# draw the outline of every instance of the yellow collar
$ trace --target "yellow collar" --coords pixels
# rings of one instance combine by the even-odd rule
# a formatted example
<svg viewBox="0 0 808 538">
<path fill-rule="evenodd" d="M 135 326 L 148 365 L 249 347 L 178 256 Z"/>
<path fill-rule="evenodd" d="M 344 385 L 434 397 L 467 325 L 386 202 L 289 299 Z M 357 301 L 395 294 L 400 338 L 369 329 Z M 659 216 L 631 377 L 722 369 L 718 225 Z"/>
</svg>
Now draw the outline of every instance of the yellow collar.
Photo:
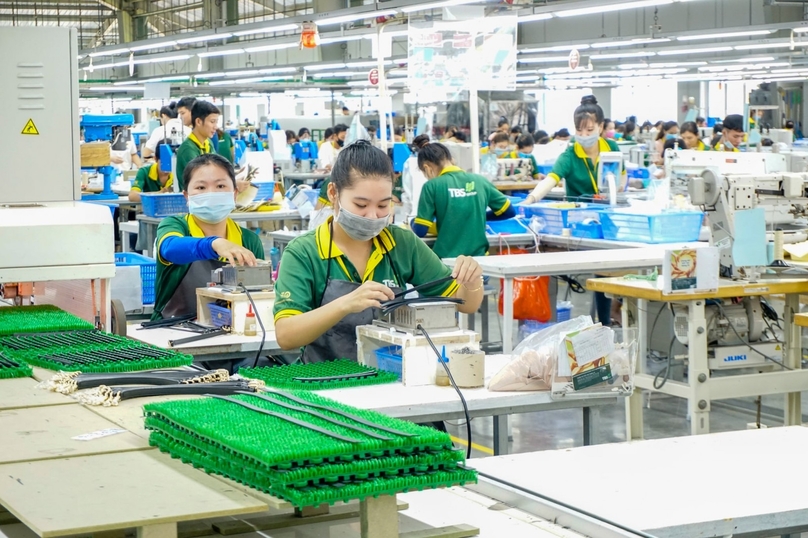
<svg viewBox="0 0 808 538">
<path fill-rule="evenodd" d="M 158 163 L 153 163 L 150 167 L 148 175 L 149 179 L 155 181 L 159 181 Z M 169 173 L 169 178 L 166 183 L 164 187 L 169 187 L 173 185 L 173 179 L 172 174 Z"/>
<path fill-rule="evenodd" d="M 242 229 L 231 219 L 227 217 L 227 224 L 226 239 L 231 242 L 239 246 L 243 246 L 242 237 Z M 188 214 L 186 218 L 191 236 L 197 238 L 204 238 L 205 236 L 204 232 L 196 221 L 192 215 Z"/>
<path fill-rule="evenodd" d="M 336 258 L 344 255 L 340 248 L 332 241 L 330 225 L 333 221 L 335 217 L 330 217 L 326 222 L 318 226 L 315 233 L 315 239 L 321 259 L 329 259 L 329 251 L 332 258 Z M 375 251 L 381 250 L 380 245 L 380 239 L 387 251 L 391 251 L 395 246 L 395 242 L 390 231 L 385 228 L 378 236 L 373 239 Z M 371 258 L 374 258 L 372 253 Z"/>
<path fill-rule="evenodd" d="M 700 139 L 699 144 L 697 151 L 705 151 L 706 149 L 706 147 L 704 143 Z"/>
<path fill-rule="evenodd" d="M 727 150 L 725 144 L 724 146 L 723 140 L 719 141 L 717 145 L 713 148 L 715 152 L 716 151 L 718 151 L 727 152 L 731 150 Z M 730 151 L 734 152 L 738 152 L 741 151 L 737 148 L 734 148 Z"/>
<path fill-rule="evenodd" d="M 198 146 L 200 150 L 204 153 L 211 153 L 210 144 L 210 140 L 206 139 L 204 143 L 200 142 L 192 131 L 188 136 L 188 137 L 194 144 Z"/>
<path fill-rule="evenodd" d="M 439 175 L 440 176 L 451 173 L 458 172 L 464 172 L 462 171 L 464 170 L 457 166 L 453 165 L 449 165 L 444 168 Z"/>
<path fill-rule="evenodd" d="M 584 159 L 588 157 L 582 145 L 576 141 L 573 146 L 575 154 L 578 158 Z M 608 143 L 602 136 L 599 140 L 599 152 L 610 152 L 611 148 Z"/>
</svg>

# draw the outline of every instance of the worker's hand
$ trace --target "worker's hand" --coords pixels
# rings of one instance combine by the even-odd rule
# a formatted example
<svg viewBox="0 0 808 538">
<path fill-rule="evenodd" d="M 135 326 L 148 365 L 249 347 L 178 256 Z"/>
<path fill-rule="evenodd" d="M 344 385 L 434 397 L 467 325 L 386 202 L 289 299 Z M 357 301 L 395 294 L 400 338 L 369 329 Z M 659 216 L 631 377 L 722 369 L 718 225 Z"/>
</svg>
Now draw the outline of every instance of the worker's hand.
<svg viewBox="0 0 808 538">
<path fill-rule="evenodd" d="M 394 299 L 394 293 L 390 288 L 382 284 L 372 281 L 368 281 L 351 293 L 342 298 L 344 311 L 347 314 L 363 312 L 369 308 L 381 308 L 381 302 Z"/>
<path fill-rule="evenodd" d="M 482 269 L 479 264 L 471 257 L 460 255 L 457 259 L 451 276 L 456 280 L 458 284 L 463 286 L 469 289 L 474 290 L 480 287 L 482 273 Z"/>
<path fill-rule="evenodd" d="M 125 160 L 121 157 L 116 155 L 110 157 L 110 162 L 114 164 L 122 164 L 124 161 Z"/>
<path fill-rule="evenodd" d="M 241 246 L 235 244 L 223 238 L 217 238 L 212 244 L 212 248 L 219 256 L 227 259 L 231 266 L 235 266 L 240 265 L 253 266 L 257 265 L 256 257 L 251 251 Z"/>
<path fill-rule="evenodd" d="M 236 180 L 236 188 L 239 193 L 243 192 L 252 184 L 248 181 Z"/>
<path fill-rule="evenodd" d="M 160 189 L 159 193 L 172 193 L 173 191 L 173 186 L 164 186 Z"/>
</svg>

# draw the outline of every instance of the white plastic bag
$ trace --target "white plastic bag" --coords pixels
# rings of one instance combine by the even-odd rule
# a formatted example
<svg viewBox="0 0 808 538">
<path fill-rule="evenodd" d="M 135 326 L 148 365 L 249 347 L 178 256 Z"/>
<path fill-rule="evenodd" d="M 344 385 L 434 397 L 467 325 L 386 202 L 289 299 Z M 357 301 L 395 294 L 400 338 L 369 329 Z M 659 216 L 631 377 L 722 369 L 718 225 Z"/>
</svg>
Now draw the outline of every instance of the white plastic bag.
<svg viewBox="0 0 808 538">
<path fill-rule="evenodd" d="M 481 161 L 480 174 L 491 181 L 493 181 L 497 179 L 499 171 L 499 167 L 496 156 L 491 153 L 482 154 Z"/>
<path fill-rule="evenodd" d="M 411 155 L 405 162 L 402 173 L 402 197 L 403 213 L 408 221 L 417 216 L 418 207 L 421 190 L 428 180 L 418 167 L 417 160 L 417 155 Z"/>
<path fill-rule="evenodd" d="M 355 114 L 353 119 L 346 134 L 345 145 L 349 144 L 358 140 L 370 140 L 370 137 L 366 129 L 361 122 L 361 117 L 359 113 Z"/>
<path fill-rule="evenodd" d="M 550 391 L 556 370 L 558 345 L 568 333 L 580 330 L 593 325 L 593 321 L 590 316 L 581 316 L 570 320 L 558 323 L 528 336 L 516 348 L 513 353 L 515 358 L 492 378 L 487 388 L 491 391 Z"/>
</svg>

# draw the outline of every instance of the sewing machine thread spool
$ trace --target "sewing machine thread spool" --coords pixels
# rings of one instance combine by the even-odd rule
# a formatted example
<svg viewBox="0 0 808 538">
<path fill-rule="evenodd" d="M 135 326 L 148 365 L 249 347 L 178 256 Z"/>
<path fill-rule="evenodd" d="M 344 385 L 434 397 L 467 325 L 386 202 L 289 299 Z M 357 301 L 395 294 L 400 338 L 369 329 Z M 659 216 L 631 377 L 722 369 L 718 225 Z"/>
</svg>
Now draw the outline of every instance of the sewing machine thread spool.
<svg viewBox="0 0 808 538">
<path fill-rule="evenodd" d="M 781 230 L 776 230 L 774 236 L 774 261 L 782 261 L 784 258 L 784 232 Z"/>
</svg>

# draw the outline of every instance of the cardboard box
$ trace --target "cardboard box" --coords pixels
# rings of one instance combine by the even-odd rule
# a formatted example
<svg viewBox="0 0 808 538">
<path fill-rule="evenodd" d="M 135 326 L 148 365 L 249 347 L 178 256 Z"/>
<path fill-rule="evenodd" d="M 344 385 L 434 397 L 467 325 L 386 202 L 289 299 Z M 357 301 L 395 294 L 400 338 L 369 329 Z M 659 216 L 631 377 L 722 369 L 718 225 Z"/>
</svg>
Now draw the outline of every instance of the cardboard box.
<svg viewBox="0 0 808 538">
<path fill-rule="evenodd" d="M 80 145 L 80 166 L 83 168 L 96 168 L 110 165 L 110 146 L 109 142 L 104 142 L 101 141 L 97 142 L 85 143 Z"/>
</svg>

